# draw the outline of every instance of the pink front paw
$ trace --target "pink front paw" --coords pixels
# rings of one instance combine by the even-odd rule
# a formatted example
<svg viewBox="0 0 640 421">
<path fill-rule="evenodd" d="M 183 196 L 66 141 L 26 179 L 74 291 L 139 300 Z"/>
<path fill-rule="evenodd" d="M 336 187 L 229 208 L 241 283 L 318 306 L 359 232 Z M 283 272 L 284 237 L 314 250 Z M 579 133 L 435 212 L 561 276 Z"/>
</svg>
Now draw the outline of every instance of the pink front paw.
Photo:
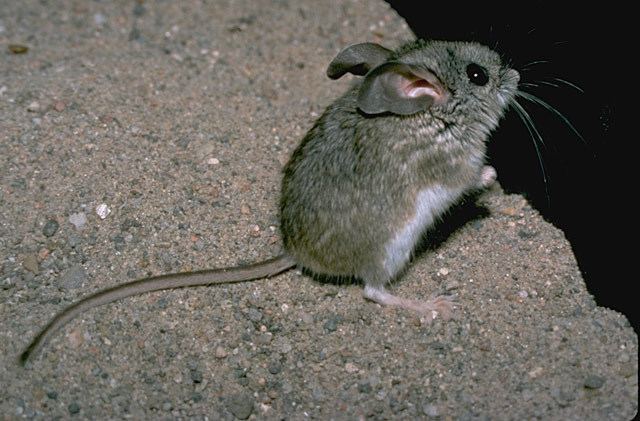
<svg viewBox="0 0 640 421">
<path fill-rule="evenodd" d="M 479 185 L 480 188 L 487 188 L 494 184 L 497 178 L 497 174 L 496 169 L 490 166 L 484 166 L 481 171 Z"/>
</svg>

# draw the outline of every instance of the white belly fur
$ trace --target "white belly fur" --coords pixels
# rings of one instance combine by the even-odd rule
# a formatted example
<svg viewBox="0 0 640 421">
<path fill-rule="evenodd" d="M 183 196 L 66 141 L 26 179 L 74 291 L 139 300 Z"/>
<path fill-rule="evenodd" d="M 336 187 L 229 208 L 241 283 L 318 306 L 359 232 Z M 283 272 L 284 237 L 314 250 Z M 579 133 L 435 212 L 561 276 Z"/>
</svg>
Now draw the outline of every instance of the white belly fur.
<svg viewBox="0 0 640 421">
<path fill-rule="evenodd" d="M 385 246 L 386 255 L 384 263 L 385 268 L 390 277 L 394 277 L 401 270 L 411 257 L 411 254 L 424 231 L 433 224 L 437 217 L 441 215 L 444 211 L 460 197 L 462 190 L 458 189 L 452 189 L 438 185 L 420 191 L 416 197 L 414 217 L 408 221 L 404 227 Z"/>
</svg>

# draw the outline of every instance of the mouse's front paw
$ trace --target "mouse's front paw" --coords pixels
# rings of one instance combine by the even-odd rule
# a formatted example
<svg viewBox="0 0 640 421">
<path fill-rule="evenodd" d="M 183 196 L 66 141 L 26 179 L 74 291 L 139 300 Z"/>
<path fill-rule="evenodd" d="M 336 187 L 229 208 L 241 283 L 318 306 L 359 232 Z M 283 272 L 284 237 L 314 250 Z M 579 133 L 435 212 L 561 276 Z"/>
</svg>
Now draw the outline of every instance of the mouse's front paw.
<svg viewBox="0 0 640 421">
<path fill-rule="evenodd" d="M 497 173 L 495 169 L 491 166 L 484 166 L 481 171 L 480 176 L 478 187 L 481 188 L 487 188 L 494 184 L 497 178 Z"/>
</svg>

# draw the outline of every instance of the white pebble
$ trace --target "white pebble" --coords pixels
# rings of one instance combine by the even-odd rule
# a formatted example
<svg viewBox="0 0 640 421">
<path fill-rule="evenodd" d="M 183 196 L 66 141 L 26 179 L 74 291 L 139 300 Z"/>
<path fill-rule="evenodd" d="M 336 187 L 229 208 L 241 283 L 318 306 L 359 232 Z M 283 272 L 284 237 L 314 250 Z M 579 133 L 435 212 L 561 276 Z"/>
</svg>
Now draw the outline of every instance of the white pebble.
<svg viewBox="0 0 640 421">
<path fill-rule="evenodd" d="M 74 225 L 76 229 L 82 229 L 85 224 L 86 224 L 87 220 L 85 213 L 81 212 L 77 213 L 75 213 L 70 215 L 68 219 L 70 223 Z"/>
<path fill-rule="evenodd" d="M 96 207 L 96 213 L 101 219 L 105 219 L 111 212 L 111 211 L 107 205 L 108 204 L 102 203 Z"/>
<path fill-rule="evenodd" d="M 440 268 L 437 273 L 437 274 L 441 276 L 445 276 L 449 274 L 450 272 L 451 271 L 447 268 Z"/>
<path fill-rule="evenodd" d="M 539 377 L 542 373 L 543 372 L 543 368 L 541 367 L 535 367 L 534 369 L 528 372 L 528 374 L 531 378 L 535 378 Z"/>
<path fill-rule="evenodd" d="M 93 17 L 95 25 L 101 26 L 105 24 L 106 22 L 106 18 L 104 14 L 100 13 L 95 13 Z"/>
<path fill-rule="evenodd" d="M 350 362 L 345 364 L 345 371 L 346 371 L 351 374 L 357 372 L 359 369 L 356 365 Z"/>
</svg>

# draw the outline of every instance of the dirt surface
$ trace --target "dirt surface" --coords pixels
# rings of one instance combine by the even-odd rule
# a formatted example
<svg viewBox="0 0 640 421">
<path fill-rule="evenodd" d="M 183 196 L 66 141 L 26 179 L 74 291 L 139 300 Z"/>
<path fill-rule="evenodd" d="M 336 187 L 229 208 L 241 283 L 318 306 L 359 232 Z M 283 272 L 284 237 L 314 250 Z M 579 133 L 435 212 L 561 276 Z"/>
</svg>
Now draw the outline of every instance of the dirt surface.
<svg viewBox="0 0 640 421">
<path fill-rule="evenodd" d="M 77 1 L 3 1 L 0 13 L 0 418 L 179 419 L 490 419 L 627 420 L 637 412 L 637 337 L 624 315 L 597 306 L 587 292 L 566 238 L 518 196 L 504 194 L 498 187 L 454 210 L 392 290 L 405 297 L 425 297 L 446 291 L 457 294 L 459 304 L 454 320 L 426 325 L 407 311 L 386 309 L 363 299 L 360 285 L 321 284 L 293 270 L 264 282 L 151 293 L 92 310 L 65 326 L 26 370 L 15 363 L 24 346 L 53 315 L 87 293 L 146 275 L 255 262 L 281 252 L 277 207 L 281 170 L 292 150 L 325 106 L 348 86 L 348 80 L 330 81 L 324 73 L 327 64 L 344 45 L 369 40 L 392 46 L 412 36 L 406 25 L 382 1 L 257 1 L 95 2 Z"/>
</svg>

